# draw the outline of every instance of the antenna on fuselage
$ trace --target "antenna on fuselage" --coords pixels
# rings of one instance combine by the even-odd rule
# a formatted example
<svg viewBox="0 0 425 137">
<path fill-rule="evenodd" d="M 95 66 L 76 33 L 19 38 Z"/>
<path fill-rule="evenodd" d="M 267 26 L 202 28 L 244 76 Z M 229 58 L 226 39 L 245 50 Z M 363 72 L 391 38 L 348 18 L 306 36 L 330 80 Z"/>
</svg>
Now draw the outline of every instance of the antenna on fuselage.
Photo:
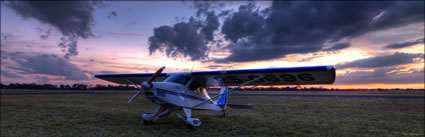
<svg viewBox="0 0 425 137">
<path fill-rule="evenodd" d="M 193 64 L 191 71 L 192 74 L 194 67 L 194 66 Z"/>
</svg>

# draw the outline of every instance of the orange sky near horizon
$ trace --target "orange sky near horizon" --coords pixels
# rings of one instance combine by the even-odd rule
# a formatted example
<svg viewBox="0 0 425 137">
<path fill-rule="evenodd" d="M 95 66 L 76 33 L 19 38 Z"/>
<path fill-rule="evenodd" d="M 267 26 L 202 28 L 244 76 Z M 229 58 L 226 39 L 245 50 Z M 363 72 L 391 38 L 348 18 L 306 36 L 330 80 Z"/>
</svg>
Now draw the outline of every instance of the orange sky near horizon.
<svg viewBox="0 0 425 137">
<path fill-rule="evenodd" d="M 415 56 L 403 63 L 373 67 L 358 67 L 336 68 L 337 78 L 335 84 L 329 85 L 306 85 L 301 87 L 317 87 L 346 89 L 405 88 L 424 89 L 425 83 L 424 78 L 421 79 L 417 76 L 423 76 L 424 66 L 424 56 L 425 50 L 423 41 L 424 35 L 424 20 L 407 24 L 391 26 L 385 29 L 378 29 L 356 36 L 343 38 L 337 42 L 341 43 L 348 42 L 349 46 L 341 49 L 329 51 L 324 49 L 332 47 L 328 42 L 316 44 L 323 44 L 320 50 L 308 52 L 300 52 L 288 54 L 278 52 L 274 58 L 262 60 L 251 60 L 235 61 L 226 63 L 210 61 L 214 59 L 225 59 L 233 54 L 229 48 L 213 46 L 210 42 L 207 46 L 212 48 L 207 51 L 207 58 L 203 60 L 191 60 L 190 56 L 169 57 L 163 52 L 157 51 L 150 55 L 149 51 L 150 45 L 148 39 L 153 36 L 154 28 L 166 25 L 172 26 L 196 15 L 196 8 L 190 8 L 190 4 L 185 4 L 175 1 L 156 3 L 158 2 L 104 2 L 110 5 L 102 8 L 97 8 L 92 12 L 94 23 L 90 29 L 96 37 L 78 38 L 78 54 L 68 59 L 63 59 L 64 49 L 57 46 L 63 36 L 64 36 L 55 24 L 51 24 L 41 21 L 35 17 L 23 18 L 13 9 L 5 5 L 2 0 L 1 17 L 1 49 L 2 53 L 1 62 L 1 83 L 32 83 L 67 84 L 80 83 L 93 85 L 98 84 L 105 84 L 117 85 L 113 83 L 93 78 L 93 75 L 105 72 L 114 73 L 152 73 L 162 66 L 166 66 L 165 72 L 186 72 L 191 70 L 196 71 L 228 70 L 237 69 L 255 69 L 279 67 L 292 67 L 348 64 L 356 61 L 380 57 L 392 57 L 397 53 L 402 53 L 408 57 Z M 56 55 L 45 61 L 57 61 L 44 64 L 52 66 L 44 68 L 43 63 L 35 64 L 21 60 L 30 60 L 38 55 Z M 220 18 L 220 27 L 215 32 L 215 40 L 225 40 L 224 44 L 231 44 L 230 40 L 224 38 L 221 26 L 227 18 Z M 400 48 L 387 48 L 388 45 L 395 44 L 412 43 L 422 38 L 422 42 Z M 232 9 L 237 13 L 238 7 L 247 3 L 241 2 L 224 8 Z M 257 2 L 263 9 L 272 6 L 272 2 Z M 83 74 L 81 79 L 76 79 L 69 74 Z M 363 20 L 374 22 L 381 17 L 375 17 Z M 361 76 L 367 79 L 373 77 L 377 78 L 363 83 Z M 47 29 L 50 36 L 46 39 L 41 39 L 39 35 L 47 35 Z M 107 17 L 113 11 L 119 14 L 115 17 Z M 177 21 L 175 17 L 188 17 L 184 20 Z M 56 64 L 65 63 L 68 68 L 60 67 Z M 391 12 L 383 13 L 381 20 Z M 160 10 L 165 6 L 170 8 L 167 10 Z M 130 6 L 135 11 L 128 11 Z M 261 54 L 255 55 L 250 56 L 262 56 Z M 377 65 L 381 62 L 378 58 Z M 59 73 L 53 73 L 56 69 Z M 151 13 L 157 15 L 152 17 Z M 23 54 L 12 54 L 19 52 Z M 36 70 L 41 68 L 45 70 Z"/>
</svg>

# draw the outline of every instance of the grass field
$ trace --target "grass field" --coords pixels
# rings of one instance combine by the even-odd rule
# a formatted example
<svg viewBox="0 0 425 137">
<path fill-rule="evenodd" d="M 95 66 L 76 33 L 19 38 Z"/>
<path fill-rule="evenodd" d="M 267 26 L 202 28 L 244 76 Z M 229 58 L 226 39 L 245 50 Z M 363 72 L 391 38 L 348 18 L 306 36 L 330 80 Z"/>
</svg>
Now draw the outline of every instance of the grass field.
<svg viewBox="0 0 425 137">
<path fill-rule="evenodd" d="M 232 96 L 228 99 L 232 103 L 250 103 L 254 105 L 254 110 L 229 109 L 226 117 L 222 117 L 221 112 L 209 111 L 194 111 L 193 116 L 202 120 L 202 126 L 190 130 L 183 121 L 172 115 L 160 119 L 154 124 L 144 125 L 140 118 L 141 114 L 154 112 L 157 106 L 141 96 L 132 103 L 127 105 L 127 100 L 133 95 L 89 95 L 76 95 L 1 95 L 1 136 L 213 136 L 217 137 L 232 136 L 314 136 L 321 137 L 326 136 L 345 137 L 349 136 L 358 137 L 381 136 L 385 137 L 398 136 L 424 136 L 424 99 L 396 99 L 374 98 L 347 98 L 305 97 L 270 97 L 264 96 L 258 97 Z M 397 94 L 417 95 L 418 91 L 414 93 L 403 92 Z M 305 94 L 306 92 L 298 93 L 293 91 L 293 94 Z M 332 94 L 324 92 L 320 94 Z M 421 96 L 424 92 L 419 92 Z"/>
</svg>

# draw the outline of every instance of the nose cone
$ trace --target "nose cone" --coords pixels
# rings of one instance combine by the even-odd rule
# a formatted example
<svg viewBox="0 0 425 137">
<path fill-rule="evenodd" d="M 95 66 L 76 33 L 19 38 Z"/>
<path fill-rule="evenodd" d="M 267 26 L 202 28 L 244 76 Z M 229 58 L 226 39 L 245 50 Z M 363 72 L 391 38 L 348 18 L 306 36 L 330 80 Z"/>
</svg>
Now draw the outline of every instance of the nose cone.
<svg viewBox="0 0 425 137">
<path fill-rule="evenodd" d="M 149 84 L 145 81 L 146 82 L 142 82 L 142 84 L 141 84 L 143 88 L 152 88 L 153 86 L 152 82 L 151 84 Z"/>
</svg>

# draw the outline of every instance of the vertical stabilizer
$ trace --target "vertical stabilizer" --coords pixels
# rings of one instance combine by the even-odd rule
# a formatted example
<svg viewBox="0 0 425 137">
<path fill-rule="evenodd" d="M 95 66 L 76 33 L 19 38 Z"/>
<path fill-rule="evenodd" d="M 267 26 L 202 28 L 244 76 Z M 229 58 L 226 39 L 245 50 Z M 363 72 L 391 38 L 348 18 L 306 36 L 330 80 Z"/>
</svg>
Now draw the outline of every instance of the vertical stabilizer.
<svg viewBox="0 0 425 137">
<path fill-rule="evenodd" d="M 219 106 L 223 108 L 226 108 L 227 100 L 228 93 L 227 95 L 228 88 L 224 86 L 222 86 L 220 92 L 221 95 L 222 93 L 222 96 L 220 96 L 217 102 L 217 106 Z"/>
</svg>

